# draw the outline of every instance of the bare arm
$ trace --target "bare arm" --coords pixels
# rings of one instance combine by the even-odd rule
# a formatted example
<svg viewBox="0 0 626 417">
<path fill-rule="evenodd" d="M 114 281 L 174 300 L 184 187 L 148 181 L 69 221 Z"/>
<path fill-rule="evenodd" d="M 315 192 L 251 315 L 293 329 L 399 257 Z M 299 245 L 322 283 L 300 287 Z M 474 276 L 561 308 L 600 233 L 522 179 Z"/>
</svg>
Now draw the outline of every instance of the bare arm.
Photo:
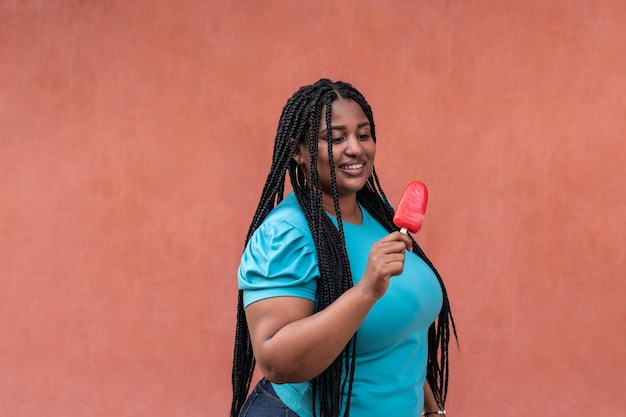
<svg viewBox="0 0 626 417">
<path fill-rule="evenodd" d="M 424 412 L 434 412 L 443 409 L 436 401 L 432 390 L 428 380 L 426 380 L 424 386 Z"/>
<path fill-rule="evenodd" d="M 253 347 L 261 372 L 271 381 L 277 383 L 298 382 L 309 380 L 323 372 L 338 356 L 357 330 L 376 301 L 384 295 L 388 287 L 390 278 L 401 273 L 404 266 L 405 250 L 411 248 L 411 241 L 407 236 L 395 231 L 379 241 L 372 247 L 365 272 L 359 283 L 344 293 L 326 309 L 314 314 L 314 303 L 309 300 L 292 297 L 276 297 L 255 302 L 247 307 L 246 314 Z"/>
</svg>

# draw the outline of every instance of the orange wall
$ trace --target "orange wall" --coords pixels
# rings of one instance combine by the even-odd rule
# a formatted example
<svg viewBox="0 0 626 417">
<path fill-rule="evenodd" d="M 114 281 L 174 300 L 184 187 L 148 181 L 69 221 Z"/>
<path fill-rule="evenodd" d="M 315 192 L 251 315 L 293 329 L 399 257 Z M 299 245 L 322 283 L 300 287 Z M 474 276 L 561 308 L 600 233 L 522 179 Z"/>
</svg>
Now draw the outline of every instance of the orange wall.
<svg viewBox="0 0 626 417">
<path fill-rule="evenodd" d="M 427 223 L 418 238 L 446 278 L 460 335 L 461 350 L 453 352 L 449 416 L 555 416 L 620 415 L 625 407 L 626 332 L 624 303 L 626 259 L 625 135 L 626 131 L 626 3 L 618 1 L 520 0 L 294 2 L 290 1 L 36 1 L 0 0 L 0 414 L 7 417 L 220 416 L 228 411 L 237 268 L 246 232 L 269 166 L 273 136 L 282 104 L 299 86 L 323 76 L 350 81 L 363 91 L 375 110 L 379 140 L 377 167 L 388 196 L 395 202 L 409 179 L 427 181 L 431 194 Z"/>
</svg>

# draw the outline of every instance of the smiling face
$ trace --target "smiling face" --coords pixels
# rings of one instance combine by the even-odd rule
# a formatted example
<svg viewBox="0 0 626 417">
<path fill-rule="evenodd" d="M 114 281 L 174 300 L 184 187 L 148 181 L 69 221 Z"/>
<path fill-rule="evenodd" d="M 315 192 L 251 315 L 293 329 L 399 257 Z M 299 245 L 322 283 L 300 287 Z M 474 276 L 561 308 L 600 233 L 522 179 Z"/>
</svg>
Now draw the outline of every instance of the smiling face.
<svg viewBox="0 0 626 417">
<path fill-rule="evenodd" d="M 350 99 L 338 99 L 332 102 L 331 115 L 332 153 L 337 185 L 337 189 L 340 199 L 351 198 L 356 198 L 356 192 L 363 188 L 373 169 L 376 146 L 372 136 L 369 120 L 358 103 Z M 328 133 L 325 118 L 325 108 L 323 108 L 318 143 L 318 168 L 325 206 L 330 202 L 331 208 L 333 200 L 331 176 L 328 149 Z M 304 165 L 304 170 L 307 174 L 311 172 L 307 145 L 302 143 L 294 156 L 299 165 Z"/>
</svg>

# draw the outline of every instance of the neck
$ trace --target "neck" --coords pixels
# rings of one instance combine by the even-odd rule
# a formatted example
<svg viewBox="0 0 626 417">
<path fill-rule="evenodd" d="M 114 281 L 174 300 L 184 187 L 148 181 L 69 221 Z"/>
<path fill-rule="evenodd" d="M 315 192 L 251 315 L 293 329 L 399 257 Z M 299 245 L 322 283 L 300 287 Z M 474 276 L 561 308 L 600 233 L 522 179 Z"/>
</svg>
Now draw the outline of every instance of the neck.
<svg viewBox="0 0 626 417">
<path fill-rule="evenodd" d="M 361 224 L 363 216 L 360 208 L 357 202 L 356 194 L 352 194 L 347 196 L 339 196 L 339 207 L 341 214 L 342 221 L 354 224 Z M 325 195 L 324 194 L 322 204 L 324 209 L 336 218 L 337 216 L 334 205 L 333 197 Z"/>
</svg>

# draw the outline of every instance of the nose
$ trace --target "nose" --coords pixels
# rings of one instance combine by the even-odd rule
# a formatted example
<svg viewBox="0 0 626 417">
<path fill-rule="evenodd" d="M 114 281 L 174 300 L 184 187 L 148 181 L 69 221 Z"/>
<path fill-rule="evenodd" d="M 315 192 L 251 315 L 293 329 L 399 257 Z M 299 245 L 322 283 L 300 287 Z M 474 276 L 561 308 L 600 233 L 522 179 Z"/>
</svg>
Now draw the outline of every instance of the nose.
<svg viewBox="0 0 626 417">
<path fill-rule="evenodd" d="M 359 155 L 363 152 L 363 148 L 362 143 L 358 138 L 356 135 L 349 135 L 346 145 L 345 153 L 351 155 Z"/>
</svg>

